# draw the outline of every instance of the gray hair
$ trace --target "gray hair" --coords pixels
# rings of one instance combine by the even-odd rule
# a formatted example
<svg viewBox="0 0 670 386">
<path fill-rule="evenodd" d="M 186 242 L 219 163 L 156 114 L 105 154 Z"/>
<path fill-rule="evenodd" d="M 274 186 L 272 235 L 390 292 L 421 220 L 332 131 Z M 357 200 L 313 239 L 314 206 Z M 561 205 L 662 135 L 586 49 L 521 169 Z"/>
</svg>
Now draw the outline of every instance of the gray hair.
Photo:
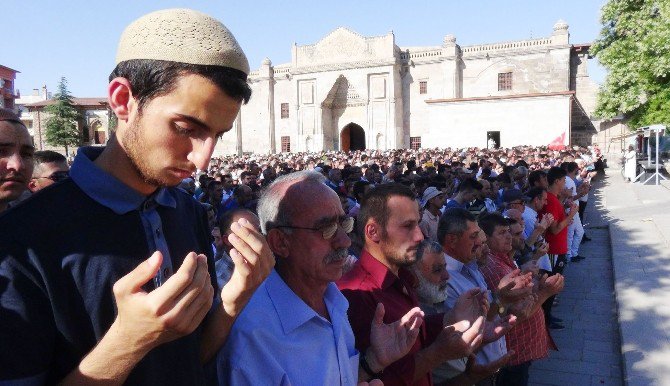
<svg viewBox="0 0 670 386">
<path fill-rule="evenodd" d="M 473 214 L 468 211 L 468 210 L 460 208 L 448 208 L 441 217 L 438 223 L 437 237 L 440 242 L 444 242 L 444 239 L 447 234 L 451 234 L 460 235 L 467 230 L 468 222 L 475 222 L 477 221 Z"/>
<path fill-rule="evenodd" d="M 257 211 L 260 221 L 261 231 L 264 235 L 271 229 L 279 225 L 288 225 L 291 223 L 290 210 L 285 199 L 285 192 L 281 188 L 286 185 L 290 185 L 301 182 L 305 182 L 311 184 L 325 184 L 325 177 L 321 174 L 317 172 L 305 170 L 291 173 L 278 178 L 263 191 L 257 205 Z"/>
<path fill-rule="evenodd" d="M 417 261 L 421 260 L 426 252 L 433 253 L 442 253 L 443 249 L 441 245 L 437 242 L 429 239 L 424 239 L 418 246 L 416 255 L 417 257 Z"/>
</svg>

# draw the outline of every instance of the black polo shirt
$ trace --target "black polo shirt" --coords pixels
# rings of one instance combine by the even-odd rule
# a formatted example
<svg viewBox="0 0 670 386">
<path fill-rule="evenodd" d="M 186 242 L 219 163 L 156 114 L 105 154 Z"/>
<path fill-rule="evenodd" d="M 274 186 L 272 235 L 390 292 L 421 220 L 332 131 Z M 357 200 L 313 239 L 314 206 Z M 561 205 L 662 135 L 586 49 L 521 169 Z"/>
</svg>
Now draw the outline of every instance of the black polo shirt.
<svg viewBox="0 0 670 386">
<path fill-rule="evenodd" d="M 23 379 L 31 383 L 55 384 L 73 370 L 104 335 L 116 317 L 116 309 L 112 291 L 113 284 L 150 256 L 158 246 L 147 237 L 147 221 L 141 216 L 142 206 L 121 214 L 96 200 L 71 178 L 42 191 L 0 216 L 0 351 L 0 380 Z M 161 231 L 168 249 L 171 265 L 177 270 L 186 255 L 191 251 L 208 255 L 211 279 L 216 287 L 206 216 L 200 204 L 187 194 L 177 189 L 169 188 L 162 191 L 174 200 L 174 205 L 152 205 L 160 219 Z M 133 369 L 126 383 L 140 385 L 192 385 L 204 383 L 203 370 L 199 360 L 200 329 L 191 334 L 155 348 Z M 91 161 L 99 152 L 87 154 L 87 162 Z M 149 282 L 145 289 L 151 291 L 155 283 Z M 79 167 L 76 160 L 73 172 Z"/>
</svg>

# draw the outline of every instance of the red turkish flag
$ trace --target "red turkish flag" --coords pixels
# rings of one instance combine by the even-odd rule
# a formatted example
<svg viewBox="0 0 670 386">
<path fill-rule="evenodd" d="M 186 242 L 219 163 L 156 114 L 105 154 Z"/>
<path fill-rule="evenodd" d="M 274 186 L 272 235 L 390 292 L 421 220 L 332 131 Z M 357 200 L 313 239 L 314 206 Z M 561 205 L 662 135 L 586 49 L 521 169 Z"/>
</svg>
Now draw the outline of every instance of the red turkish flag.
<svg viewBox="0 0 670 386">
<path fill-rule="evenodd" d="M 548 149 L 553 150 L 562 150 L 566 148 L 565 142 L 565 138 L 566 134 L 565 132 L 558 137 L 551 141 L 549 145 L 548 144 Z"/>
</svg>

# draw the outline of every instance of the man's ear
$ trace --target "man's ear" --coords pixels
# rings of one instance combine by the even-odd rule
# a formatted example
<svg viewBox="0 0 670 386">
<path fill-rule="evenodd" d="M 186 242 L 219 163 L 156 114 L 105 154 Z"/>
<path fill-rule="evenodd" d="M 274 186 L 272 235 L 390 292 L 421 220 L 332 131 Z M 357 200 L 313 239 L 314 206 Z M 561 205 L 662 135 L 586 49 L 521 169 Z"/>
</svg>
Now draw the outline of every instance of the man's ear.
<svg viewBox="0 0 670 386">
<path fill-rule="evenodd" d="M 373 242 L 377 243 L 377 242 L 381 241 L 382 231 L 380 224 L 373 219 L 369 219 L 365 225 L 363 229 L 364 233 L 366 239 L 368 239 Z"/>
<path fill-rule="evenodd" d="M 128 121 L 132 107 L 135 103 L 135 100 L 132 94 L 132 90 L 129 82 L 126 78 L 118 77 L 109 82 L 108 89 L 108 101 L 110 110 L 112 110 L 117 117 L 119 121 Z"/>
<path fill-rule="evenodd" d="M 34 179 L 30 179 L 28 183 L 28 189 L 33 193 L 37 191 L 38 189 L 37 182 L 38 181 Z"/>
<path fill-rule="evenodd" d="M 278 229 L 274 228 L 269 230 L 266 239 L 271 250 L 277 257 L 289 257 L 290 247 L 286 235 Z"/>
</svg>

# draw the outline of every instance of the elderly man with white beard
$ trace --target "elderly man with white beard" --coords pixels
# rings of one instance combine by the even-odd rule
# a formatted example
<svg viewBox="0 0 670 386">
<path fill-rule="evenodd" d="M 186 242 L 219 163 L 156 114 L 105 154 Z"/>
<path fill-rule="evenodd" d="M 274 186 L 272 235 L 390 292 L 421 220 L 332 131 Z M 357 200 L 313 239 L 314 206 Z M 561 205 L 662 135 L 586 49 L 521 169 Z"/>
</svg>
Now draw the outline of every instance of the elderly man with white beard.
<svg viewBox="0 0 670 386">
<path fill-rule="evenodd" d="M 443 251 L 441 246 L 436 241 L 424 240 L 419 246 L 417 252 L 417 261 L 411 268 L 418 280 L 417 292 L 422 310 L 428 315 L 446 312 L 457 313 L 456 309 L 449 309 L 446 305 L 449 274 L 447 270 Z M 491 377 L 507 362 L 509 355 L 505 354 L 496 361 L 485 364 L 478 364 L 474 355 L 445 362 L 432 370 L 434 384 L 451 386 L 472 385 Z M 461 309 L 474 298 L 483 294 L 479 288 L 473 288 L 460 296 L 455 307 Z"/>
</svg>

